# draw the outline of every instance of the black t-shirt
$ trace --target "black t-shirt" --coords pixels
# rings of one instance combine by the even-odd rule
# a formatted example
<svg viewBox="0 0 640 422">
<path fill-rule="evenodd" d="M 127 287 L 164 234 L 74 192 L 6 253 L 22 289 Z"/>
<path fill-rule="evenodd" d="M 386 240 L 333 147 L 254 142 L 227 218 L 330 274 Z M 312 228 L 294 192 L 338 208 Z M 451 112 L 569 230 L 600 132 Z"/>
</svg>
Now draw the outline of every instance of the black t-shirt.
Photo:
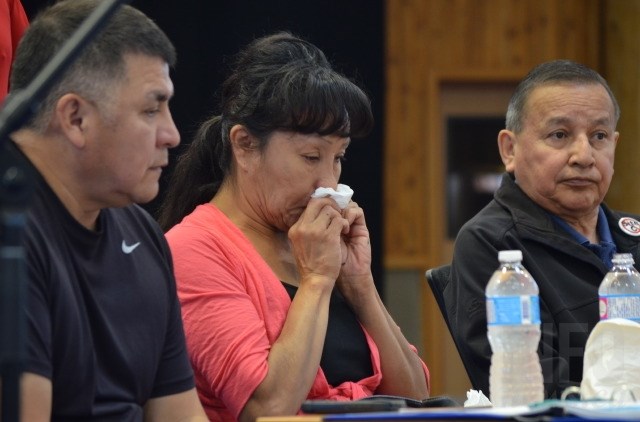
<svg viewBox="0 0 640 422">
<path fill-rule="evenodd" d="M 169 250 L 162 233 L 151 217 L 138 206 L 101 210 L 97 231 L 87 230 L 73 218 L 40 176 L 36 175 L 35 191 L 27 214 L 26 241 L 26 255 L 28 279 L 27 312 L 27 355 L 26 370 L 51 379 L 53 388 L 52 420 L 96 420 L 143 421 L 143 406 L 149 399 L 184 392 L 194 387 L 193 376 L 187 354 Z M 26 159 L 14 146 L 9 148 L 19 157 Z"/>
<path fill-rule="evenodd" d="M 373 370 L 371 358 L 371 353 L 362 328 L 354 313 L 338 290 L 333 289 L 330 299 L 328 325 L 320 365 L 330 385 L 337 386 L 346 381 L 356 382 L 373 375 Z M 283 282 L 283 283 L 289 295 L 293 299 L 298 288 Z"/>
</svg>

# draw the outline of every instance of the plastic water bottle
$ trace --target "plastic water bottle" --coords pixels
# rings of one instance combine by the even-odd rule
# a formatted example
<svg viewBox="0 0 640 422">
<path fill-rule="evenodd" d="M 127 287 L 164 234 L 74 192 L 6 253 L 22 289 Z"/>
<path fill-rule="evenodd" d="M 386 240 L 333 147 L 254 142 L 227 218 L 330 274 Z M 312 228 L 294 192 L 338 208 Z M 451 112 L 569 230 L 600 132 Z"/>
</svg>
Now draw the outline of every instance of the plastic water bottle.
<svg viewBox="0 0 640 422">
<path fill-rule="evenodd" d="M 519 406 L 544 400 L 543 380 L 539 357 L 537 351 L 541 334 L 540 329 L 539 292 L 536 282 L 522 265 L 522 254 L 520 250 L 499 251 L 500 267 L 494 272 L 486 288 L 486 296 L 488 331 L 488 337 L 492 350 L 490 374 L 490 400 L 494 406 Z"/>
<path fill-rule="evenodd" d="M 624 318 L 640 322 L 640 274 L 633 266 L 634 260 L 631 254 L 625 253 L 621 254 L 614 254 L 612 261 L 613 265 L 612 269 L 606 274 L 599 288 L 600 321 L 613 318 Z"/>
</svg>

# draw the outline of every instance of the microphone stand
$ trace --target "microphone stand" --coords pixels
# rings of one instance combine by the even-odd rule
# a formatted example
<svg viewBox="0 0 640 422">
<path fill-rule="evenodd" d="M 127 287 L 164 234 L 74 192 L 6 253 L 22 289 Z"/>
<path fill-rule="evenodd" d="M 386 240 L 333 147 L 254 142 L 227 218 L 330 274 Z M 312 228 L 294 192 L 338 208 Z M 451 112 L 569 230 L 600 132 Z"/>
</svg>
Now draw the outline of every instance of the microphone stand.
<svg viewBox="0 0 640 422">
<path fill-rule="evenodd" d="M 7 422 L 19 421 L 20 407 L 20 378 L 26 359 L 26 310 L 27 290 L 25 256 L 23 237 L 29 200 L 33 187 L 29 171 L 23 163 L 10 161 L 6 153 L 0 159 L 0 378 L 1 382 L 0 421 Z M 10 133 L 20 128 L 37 110 L 43 98 L 82 51 L 106 24 L 108 20 L 122 4 L 130 2 L 127 0 L 103 0 L 78 28 L 49 62 L 26 88 L 18 92 L 11 92 L 0 111 L 0 147 L 4 147 Z"/>
</svg>

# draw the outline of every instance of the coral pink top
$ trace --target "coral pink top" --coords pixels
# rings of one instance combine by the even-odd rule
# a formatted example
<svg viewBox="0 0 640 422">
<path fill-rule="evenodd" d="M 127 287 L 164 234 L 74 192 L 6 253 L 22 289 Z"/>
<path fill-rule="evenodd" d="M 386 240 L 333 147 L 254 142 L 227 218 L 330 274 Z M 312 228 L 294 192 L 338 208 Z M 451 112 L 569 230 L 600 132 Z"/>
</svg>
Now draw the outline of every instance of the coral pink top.
<svg viewBox="0 0 640 422">
<path fill-rule="evenodd" d="M 267 359 L 271 346 L 278 338 L 285 321 L 291 300 L 281 282 L 245 236 L 215 205 L 206 204 L 198 207 L 179 224 L 168 232 L 167 236 L 172 252 L 188 347 L 195 374 L 198 393 L 209 418 L 213 421 L 231 421 L 236 419 L 253 392 L 266 376 L 268 369 Z M 320 367 L 308 396 L 309 399 L 325 399 L 348 400 L 363 398 L 373 394 L 381 381 L 380 355 L 376 345 L 365 330 L 365 334 L 371 353 L 373 375 L 357 382 L 346 382 L 337 386 L 329 385 Z M 423 363 L 426 377 L 428 372 Z"/>
</svg>

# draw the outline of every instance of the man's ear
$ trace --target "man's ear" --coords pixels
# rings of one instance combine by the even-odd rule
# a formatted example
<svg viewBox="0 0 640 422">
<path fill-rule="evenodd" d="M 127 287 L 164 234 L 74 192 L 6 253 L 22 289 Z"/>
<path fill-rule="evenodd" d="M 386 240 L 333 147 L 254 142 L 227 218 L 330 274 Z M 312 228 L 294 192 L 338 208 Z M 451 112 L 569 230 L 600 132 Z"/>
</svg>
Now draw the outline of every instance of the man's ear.
<svg viewBox="0 0 640 422">
<path fill-rule="evenodd" d="M 78 148 L 84 148 L 86 141 L 86 132 L 89 126 L 89 116 L 97 111 L 93 105 L 77 94 L 70 93 L 64 95 L 58 99 L 54 109 L 54 114 L 51 125 L 57 128 L 72 144 Z"/>
<path fill-rule="evenodd" d="M 515 135 L 512 131 L 504 129 L 499 132 L 497 141 L 498 143 L 498 147 L 501 158 L 505 166 L 506 171 L 512 173 L 515 169 L 515 145 L 516 139 Z"/>
<path fill-rule="evenodd" d="M 230 129 L 229 136 L 232 150 L 238 166 L 243 169 L 247 170 L 255 158 L 257 149 L 256 146 L 257 141 L 254 136 L 247 130 L 245 126 L 237 124 Z"/>
</svg>

